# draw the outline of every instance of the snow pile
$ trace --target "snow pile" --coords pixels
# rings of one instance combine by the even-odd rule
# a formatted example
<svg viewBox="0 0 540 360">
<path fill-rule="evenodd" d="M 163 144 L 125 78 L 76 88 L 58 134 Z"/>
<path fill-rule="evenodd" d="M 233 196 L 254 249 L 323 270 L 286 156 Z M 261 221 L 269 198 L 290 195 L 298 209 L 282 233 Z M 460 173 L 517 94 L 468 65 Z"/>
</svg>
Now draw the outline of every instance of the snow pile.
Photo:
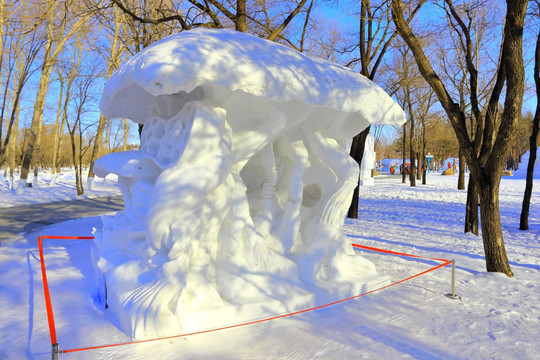
<svg viewBox="0 0 540 360">
<path fill-rule="evenodd" d="M 372 172 L 376 167 L 376 154 L 374 148 L 375 139 L 373 135 L 369 134 L 366 139 L 361 165 L 360 174 L 360 181 L 359 179 L 360 186 L 370 185 L 374 185 L 374 179 L 372 176 Z"/>
<path fill-rule="evenodd" d="M 514 172 L 514 176 L 522 177 L 526 177 L 528 164 L 529 163 L 530 151 L 526 151 L 522 156 L 520 164 L 519 162 L 518 170 Z M 540 178 L 540 161 L 538 161 L 538 156 L 540 156 L 540 150 L 539 152 L 537 148 L 537 158 L 535 162 L 534 167 L 533 178 L 537 179 Z"/>
<path fill-rule="evenodd" d="M 103 218 L 103 230 L 96 235 L 95 266 L 104 275 L 101 279 L 102 296 L 118 319 L 123 330 L 137 339 L 174 334 L 292 311 L 363 292 L 368 288 L 388 281 L 385 276 L 378 275 L 372 263 L 356 256 L 343 232 L 343 221 L 360 173 L 357 166 L 346 150 L 348 140 L 371 124 L 401 124 L 405 119 L 403 111 L 385 92 L 364 77 L 337 65 L 313 59 L 275 43 L 237 32 L 206 30 L 183 32 L 167 38 L 144 50 L 129 61 L 107 82 L 101 104 L 102 113 L 109 117 L 126 117 L 144 125 L 140 151 L 109 154 L 96 162 L 95 171 L 98 176 L 117 174 L 127 209 L 113 217 Z"/>
<path fill-rule="evenodd" d="M 15 173 L 14 178 L 6 177 L 0 171 L 0 208 L 32 204 L 44 203 L 85 198 L 93 198 L 103 196 L 118 195 L 120 192 L 117 186 L 117 175 L 111 174 L 95 182 L 92 190 L 85 188 L 84 195 L 78 195 L 75 186 L 75 174 L 72 168 L 65 168 L 59 173 L 53 175 L 50 170 L 42 170 L 38 175 L 37 182 L 34 177 L 33 173 L 29 174 L 28 183 L 33 187 L 27 187 L 23 195 L 16 193 L 16 188 L 19 184 L 20 173 Z M 83 183 L 86 183 L 88 171 L 83 171 Z"/>
</svg>

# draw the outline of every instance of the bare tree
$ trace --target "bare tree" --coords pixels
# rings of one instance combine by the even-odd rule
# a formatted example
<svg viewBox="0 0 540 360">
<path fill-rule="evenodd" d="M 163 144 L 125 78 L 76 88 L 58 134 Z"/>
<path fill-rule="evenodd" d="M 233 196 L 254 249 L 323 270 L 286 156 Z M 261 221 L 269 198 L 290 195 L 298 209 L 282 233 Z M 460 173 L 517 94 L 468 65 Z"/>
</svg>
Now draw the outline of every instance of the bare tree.
<svg viewBox="0 0 540 360">
<path fill-rule="evenodd" d="M 451 41 L 442 43 L 439 58 L 439 62 L 445 77 L 447 89 L 452 96 L 459 99 L 459 105 L 466 118 L 466 123 L 477 154 L 480 152 L 480 138 L 483 134 L 484 118 L 491 115 L 485 113 L 490 99 L 497 75 L 496 67 L 498 64 L 492 59 L 491 50 L 500 32 L 498 25 L 500 21 L 496 16 L 497 12 L 492 10 L 493 4 L 489 4 L 478 1 L 471 1 L 454 5 L 452 1 L 443 1 L 441 7 L 446 15 L 446 28 L 441 30 L 448 34 Z M 478 210 L 479 198 L 478 187 L 475 177 L 470 176 L 468 185 L 464 231 L 479 235 L 479 219 Z M 464 149 L 459 148 L 459 157 L 458 189 L 465 189 L 465 176 L 466 158 Z"/>
<path fill-rule="evenodd" d="M 46 35 L 46 41 L 43 56 L 43 61 L 41 69 L 40 80 L 35 100 L 31 126 L 29 132 L 28 142 L 23 161 L 21 171 L 21 175 L 17 192 L 22 195 L 25 189 L 30 167 L 34 154 L 34 149 L 39 155 L 40 139 L 40 132 L 46 95 L 48 90 L 50 77 L 54 66 L 60 54 L 63 50 L 67 42 L 91 16 L 92 12 L 78 7 L 70 0 L 61 1 L 53 0 L 49 0 L 45 3 L 46 9 L 45 15 Z"/>
<path fill-rule="evenodd" d="M 426 123 L 431 107 L 435 101 L 433 92 L 422 77 L 414 63 L 414 59 L 408 47 L 403 43 L 398 42 L 390 62 L 386 66 L 389 79 L 389 87 L 396 90 L 392 91 L 398 102 L 406 112 L 408 120 L 406 124 L 409 128 L 408 144 L 410 161 L 408 166 L 406 166 L 406 150 L 403 151 L 403 171 L 404 175 L 408 175 L 410 186 L 416 186 L 416 180 L 422 180 L 422 162 L 425 162 L 425 154 L 426 140 L 425 131 Z M 403 184 L 405 181 L 407 176 L 403 176 Z"/>
<path fill-rule="evenodd" d="M 91 89 L 97 78 L 94 74 L 97 72 L 97 66 L 95 61 L 87 61 L 88 65 L 84 66 L 85 61 L 83 53 L 83 45 L 79 38 L 74 51 L 75 61 L 69 73 L 70 77 L 67 81 L 74 86 L 74 95 L 71 103 L 73 111 L 66 117 L 66 124 L 69 133 L 71 146 L 72 162 L 75 170 L 77 195 L 82 195 L 84 192 L 82 169 L 83 171 L 83 156 L 91 145 L 85 141 L 84 136 L 91 124 L 82 123 L 87 112 L 87 108 L 92 99 Z"/>
<path fill-rule="evenodd" d="M 43 44 L 43 40 L 37 32 L 33 31 L 28 34 L 22 26 L 27 26 L 22 23 L 16 28 L 12 29 L 10 36 L 10 43 L 9 48 L 4 52 L 8 54 L 6 77 L 0 120 L 0 167 L 6 160 L 6 151 L 11 140 L 12 134 L 17 131 L 17 126 L 14 126 L 23 90 L 29 79 L 35 71 L 34 63 Z M 5 137 L 2 136 L 4 121 L 4 115 L 7 108 L 6 103 L 9 85 L 13 80 L 13 88 L 11 92 L 12 101 L 10 114 L 8 123 L 6 125 L 6 133 Z"/>
<path fill-rule="evenodd" d="M 391 27 L 392 23 L 390 19 L 390 9 L 388 1 L 373 2 L 370 0 L 360 0 L 359 34 L 357 43 L 349 47 L 345 51 L 351 52 L 358 50 L 359 56 L 351 60 L 347 65 L 351 67 L 358 63 L 360 64 L 360 73 L 373 81 L 385 55 L 397 34 L 395 30 Z M 355 160 L 360 169 L 367 137 L 372 127 L 368 127 L 359 134 L 355 135 L 352 142 L 350 154 Z M 357 186 L 354 191 L 348 213 L 349 218 L 358 218 L 359 187 Z M 418 5 L 406 21 L 411 21 L 425 0 L 421 0 Z"/>
<path fill-rule="evenodd" d="M 233 28 L 237 31 L 256 34 L 273 41 L 281 40 L 293 45 L 291 41 L 282 36 L 285 30 L 291 23 L 297 15 L 304 11 L 307 0 L 292 1 L 288 0 L 277 3 L 273 6 L 267 6 L 266 0 L 249 3 L 245 0 L 229 1 L 207 0 L 189 0 L 184 2 L 160 1 L 158 5 L 153 7 L 155 12 L 141 11 L 149 5 L 153 0 L 143 0 L 142 4 L 135 6 L 125 0 L 110 0 L 127 15 L 140 24 L 158 25 L 168 23 L 176 24 L 178 29 L 187 30 L 198 27 L 219 28 Z"/>
<path fill-rule="evenodd" d="M 434 90 L 454 129 L 471 170 L 471 174 L 477 181 L 479 185 L 482 232 L 487 272 L 503 272 L 508 276 L 513 276 L 506 253 L 502 232 L 499 208 L 499 187 L 503 169 L 516 128 L 517 120 L 520 114 L 523 97 L 524 83 L 524 71 L 522 49 L 523 28 L 527 5 L 527 0 L 507 1 L 507 10 L 497 76 L 483 123 L 482 136 L 472 140 L 467 130 L 465 114 L 453 99 L 433 68 L 417 38 L 405 20 L 403 13 L 404 6 L 401 0 L 392 0 L 392 8 L 393 20 L 401 35 L 413 53 L 417 64 L 422 75 Z M 472 43 L 466 25 L 455 12 L 451 0 L 444 1 L 463 30 L 468 48 Z M 497 104 L 505 82 L 506 84 L 506 94 L 503 114 L 499 126 L 496 126 Z M 467 68 L 471 77 L 471 84 L 475 84 L 477 71 L 471 57 L 467 57 Z M 471 91 L 474 112 L 478 112 L 478 119 L 481 111 L 475 102 L 476 93 Z M 476 146 L 478 142 L 479 153 L 475 150 Z"/>
<path fill-rule="evenodd" d="M 119 63 L 119 59 L 125 48 L 120 44 L 121 22 L 121 15 L 118 7 L 113 7 L 114 29 L 111 38 L 111 48 L 108 56 L 107 73 L 106 75 L 108 79 L 118 67 Z M 95 161 L 98 157 L 101 151 L 103 139 L 103 135 L 107 119 L 101 114 L 100 116 L 92 153 L 91 152 L 90 165 L 87 181 L 87 186 L 89 190 L 93 190 L 94 179 L 95 175 L 93 170 Z M 127 134 L 128 130 L 126 125 L 124 136 L 125 148 L 127 145 Z"/>
</svg>

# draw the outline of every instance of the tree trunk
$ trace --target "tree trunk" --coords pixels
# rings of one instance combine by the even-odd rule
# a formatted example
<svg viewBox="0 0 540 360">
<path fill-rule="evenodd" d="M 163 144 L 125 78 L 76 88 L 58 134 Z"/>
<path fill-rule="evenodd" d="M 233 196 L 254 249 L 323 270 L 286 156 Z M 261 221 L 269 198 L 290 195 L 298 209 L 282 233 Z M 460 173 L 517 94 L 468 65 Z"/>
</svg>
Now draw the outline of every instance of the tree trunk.
<svg viewBox="0 0 540 360">
<path fill-rule="evenodd" d="M 401 166 L 402 183 L 404 184 L 406 183 L 406 179 L 407 177 L 405 169 L 406 161 L 406 124 L 407 123 L 403 124 L 403 133 L 402 152 L 402 168 Z"/>
<path fill-rule="evenodd" d="M 24 194 L 24 192 L 34 152 L 34 146 L 37 141 L 39 128 L 39 123 L 41 118 L 40 113 L 42 113 L 44 106 L 46 93 L 48 85 L 48 78 L 44 79 L 42 76 L 42 81 L 39 88 L 34 106 L 34 114 L 32 118 L 32 121 L 28 136 L 28 141 L 22 164 L 19 187 L 17 189 L 17 194 Z"/>
<path fill-rule="evenodd" d="M 246 0 L 237 0 L 237 19 L 235 23 L 235 27 L 236 31 L 243 32 L 245 33 L 247 30 L 247 26 L 246 5 Z"/>
<path fill-rule="evenodd" d="M 480 186 L 480 208 L 482 228 L 482 235 L 484 247 L 484 251 L 486 260 L 486 268 L 488 272 L 501 272 L 505 274 L 509 277 L 513 277 L 513 273 L 510 267 L 504 244 L 500 217 L 499 202 L 499 187 L 500 179 L 494 179 L 487 171 L 482 178 Z"/>
<path fill-rule="evenodd" d="M 423 119 L 422 130 L 422 180 L 422 185 L 426 185 L 427 181 L 427 175 L 428 169 L 427 162 L 426 145 L 425 126 L 425 122 Z"/>
<path fill-rule="evenodd" d="M 540 118 L 540 112 L 537 107 L 536 115 L 534 121 L 533 129 L 532 134 L 530 138 L 530 150 L 528 164 L 527 168 L 526 183 L 525 191 L 523 200 L 522 205 L 522 209 L 520 217 L 520 230 L 529 230 L 529 226 L 528 222 L 530 205 L 533 187 L 533 179 L 535 162 L 537 158 L 537 150 L 536 139 L 538 135 L 539 126 Z"/>
<path fill-rule="evenodd" d="M 58 100 L 58 107 L 56 117 L 56 125 L 54 137 L 52 165 L 51 178 L 50 184 L 53 185 L 55 184 L 57 174 L 56 173 L 56 165 L 58 160 L 58 156 L 61 136 L 62 136 L 63 128 L 62 107 L 63 95 L 63 79 L 60 73 L 59 76 L 59 80 L 60 82 Z M 62 125 L 60 125 L 61 121 L 62 117 Z"/>
<path fill-rule="evenodd" d="M 364 152 L 366 139 L 369 134 L 370 130 L 370 126 L 363 131 L 354 137 L 351 146 L 350 154 L 357 163 L 360 171 L 361 171 L 361 164 Z M 359 187 L 359 184 L 358 183 L 353 193 L 353 197 L 348 212 L 348 217 L 350 218 L 357 219 L 358 217 Z"/>
<path fill-rule="evenodd" d="M 414 141 L 413 137 L 414 131 L 413 119 L 412 118 L 410 119 L 411 127 L 409 136 L 410 138 L 410 152 L 410 161 L 409 174 L 410 186 L 416 186 L 416 168 L 415 164 L 416 160 L 416 155 L 414 147 Z"/>
<path fill-rule="evenodd" d="M 38 127 L 37 136 L 35 140 L 35 144 L 33 157 L 34 163 L 34 171 L 33 186 L 36 190 L 38 187 L 38 177 L 39 169 L 42 165 L 40 160 L 41 150 L 41 144 L 43 124 L 43 109 L 39 119 Z"/>
<path fill-rule="evenodd" d="M 10 190 L 13 189 L 14 184 L 15 162 L 16 142 L 17 144 L 18 131 L 19 109 L 17 108 L 16 110 L 13 127 L 12 134 L 9 141 L 9 154 L 8 161 L 10 169 L 10 175 L 9 186 Z"/>
<path fill-rule="evenodd" d="M 416 152 L 416 157 L 418 166 L 416 166 L 416 180 L 420 181 L 422 178 L 422 164 L 421 162 L 423 158 L 421 154 L 418 152 L 417 154 Z"/>
<path fill-rule="evenodd" d="M 478 207 L 479 203 L 478 198 L 478 190 L 477 183 L 474 177 L 470 175 L 467 190 L 465 220 L 464 233 L 470 232 L 475 235 L 479 235 L 479 224 Z"/>
<path fill-rule="evenodd" d="M 76 185 L 77 195 L 81 195 L 84 193 L 83 192 L 80 186 L 81 182 L 80 179 L 80 175 L 79 168 L 80 164 L 77 164 L 77 154 L 76 149 L 74 132 L 75 130 L 75 125 L 72 131 L 70 129 L 70 135 L 71 145 L 72 155 L 73 167 L 74 165 L 76 180 L 75 178 Z"/>
<path fill-rule="evenodd" d="M 95 175 L 93 170 L 95 161 L 98 157 L 100 153 L 103 136 L 103 134 L 105 127 L 106 119 L 101 113 L 99 120 L 98 126 L 94 142 L 94 146 L 91 154 L 89 171 L 87 181 L 87 188 L 92 191 L 94 187 L 94 179 Z"/>
<path fill-rule="evenodd" d="M 123 121 L 124 126 L 123 147 L 123 151 L 127 151 L 128 139 L 129 126 L 127 118 L 124 118 Z"/>
<path fill-rule="evenodd" d="M 526 185 L 520 219 L 520 230 L 528 230 L 529 228 L 528 222 L 531 196 L 532 196 L 533 184 L 533 178 L 535 162 L 537 158 L 537 139 L 540 128 L 540 32 L 537 38 L 535 56 L 534 76 L 536 87 L 537 105 L 532 127 L 531 135 L 529 139 L 529 156 L 526 179 Z"/>
<path fill-rule="evenodd" d="M 465 172 L 466 162 L 463 150 L 462 149 L 460 145 L 459 150 L 459 161 L 458 180 L 458 184 L 457 186 L 458 190 L 465 190 Z"/>
</svg>

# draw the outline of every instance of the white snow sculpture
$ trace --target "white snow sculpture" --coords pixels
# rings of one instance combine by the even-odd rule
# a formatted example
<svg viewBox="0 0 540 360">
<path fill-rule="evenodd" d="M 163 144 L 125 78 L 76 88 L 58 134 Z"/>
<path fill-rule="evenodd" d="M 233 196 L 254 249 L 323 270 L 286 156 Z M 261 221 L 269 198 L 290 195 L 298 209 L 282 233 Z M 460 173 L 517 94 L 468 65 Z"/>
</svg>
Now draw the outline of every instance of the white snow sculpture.
<svg viewBox="0 0 540 360">
<path fill-rule="evenodd" d="M 372 172 L 375 168 L 376 154 L 374 150 L 375 140 L 374 136 L 369 133 L 366 139 L 364 151 L 362 159 L 360 171 L 359 180 L 361 186 L 370 185 L 374 185 L 374 179 L 372 176 Z"/>
<path fill-rule="evenodd" d="M 200 29 L 173 35 L 147 48 L 125 63 L 107 82 L 100 107 L 106 117 L 125 117 L 144 125 L 140 150 L 107 155 L 96 161 L 96 175 L 117 174 L 125 202 L 125 210 L 103 220 L 102 232 L 96 235 L 94 256 L 108 304 L 124 331 L 137 338 L 174 334 L 282 313 L 359 293 L 371 284 L 387 281 L 369 261 L 355 255 L 342 229 L 344 219 L 359 173 L 358 167 L 345 149 L 347 140 L 371 124 L 401 124 L 405 119 L 403 111 L 387 94 L 366 78 L 337 65 L 311 58 L 278 44 L 238 32 Z"/>
</svg>

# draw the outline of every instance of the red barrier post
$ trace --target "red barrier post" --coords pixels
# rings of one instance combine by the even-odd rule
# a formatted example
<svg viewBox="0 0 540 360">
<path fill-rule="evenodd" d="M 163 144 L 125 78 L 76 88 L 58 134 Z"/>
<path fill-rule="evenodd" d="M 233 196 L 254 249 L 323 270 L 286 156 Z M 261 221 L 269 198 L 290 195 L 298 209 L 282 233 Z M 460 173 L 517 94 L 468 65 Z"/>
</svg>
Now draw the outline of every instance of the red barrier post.
<svg viewBox="0 0 540 360">
<path fill-rule="evenodd" d="M 45 266 L 43 252 L 42 238 L 40 235 L 38 238 L 38 244 L 40 256 L 41 269 L 42 273 L 43 285 L 47 316 L 48 320 L 50 334 L 51 340 L 51 344 L 57 343 L 56 333 L 54 319 L 53 311 L 51 302 Z"/>
<path fill-rule="evenodd" d="M 42 274 L 43 285 L 46 308 L 51 341 L 52 346 L 51 351 L 51 360 L 58 360 L 59 349 L 59 345 L 57 341 L 56 334 L 53 312 L 48 284 L 45 265 L 44 260 L 42 240 L 42 236 L 38 236 L 38 245 L 40 256 L 40 262 Z"/>
</svg>

